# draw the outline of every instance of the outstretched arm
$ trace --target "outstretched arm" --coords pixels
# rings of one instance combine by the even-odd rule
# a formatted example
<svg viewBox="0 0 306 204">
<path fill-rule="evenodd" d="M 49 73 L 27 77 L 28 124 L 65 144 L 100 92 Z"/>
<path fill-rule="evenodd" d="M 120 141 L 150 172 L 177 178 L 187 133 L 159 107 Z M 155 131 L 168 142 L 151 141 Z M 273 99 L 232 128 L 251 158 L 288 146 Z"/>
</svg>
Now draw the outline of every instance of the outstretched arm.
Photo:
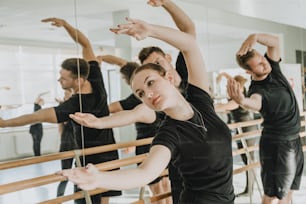
<svg viewBox="0 0 306 204">
<path fill-rule="evenodd" d="M 27 114 L 14 118 L 6 120 L 0 119 L 0 127 L 14 127 L 26 125 L 30 124 L 46 122 L 53 123 L 57 123 L 57 119 L 54 108 L 48 108 L 44 109 L 41 109 L 31 114 Z"/>
<path fill-rule="evenodd" d="M 149 24 L 145 22 L 140 20 L 132 19 L 127 18 L 128 23 L 124 24 L 118 25 L 118 28 L 111 29 L 111 31 L 117 34 L 126 34 L 136 38 L 138 40 L 142 40 L 148 37 L 152 37 L 163 41 L 177 48 L 183 53 L 186 63 L 189 75 L 188 78 L 188 82 L 204 90 L 209 93 L 209 87 L 208 78 L 204 61 L 199 48 L 193 35 L 186 33 L 167 27 L 157 25 Z"/>
<path fill-rule="evenodd" d="M 191 34 L 194 36 L 196 36 L 195 26 L 193 22 L 187 14 L 171 0 L 149 0 L 148 3 L 149 4 L 154 7 L 163 6 L 163 7 L 171 16 L 177 27 L 183 32 Z"/>
<path fill-rule="evenodd" d="M 214 106 L 216 112 L 224 112 L 233 110 L 238 108 L 239 107 L 239 103 L 238 105 L 234 100 L 231 100 L 226 103 L 222 103 L 216 104 Z"/>
<path fill-rule="evenodd" d="M 162 171 L 166 168 L 170 160 L 171 156 L 170 150 L 164 146 L 156 145 L 152 147 L 148 156 L 141 165 L 137 168 L 122 169 L 115 171 L 101 172 L 92 164 L 87 165 L 87 167 L 83 168 L 78 168 L 60 171 L 57 173 L 66 177 L 80 188 L 84 190 L 92 190 L 98 188 L 103 188 L 117 190 L 122 190 L 134 188 L 145 185 L 159 176 Z"/>
<path fill-rule="evenodd" d="M 62 19 L 56 18 L 45 18 L 47 19 L 43 19 L 42 22 L 49 22 L 53 23 L 51 25 L 58 27 L 63 27 L 68 33 L 75 42 L 80 44 L 82 46 L 82 50 L 83 58 L 88 61 L 96 61 L 96 57 L 95 56 L 91 45 L 87 37 L 81 32 L 77 29 L 71 26 L 69 23 Z"/>
<path fill-rule="evenodd" d="M 248 37 L 242 44 L 238 52 L 237 51 L 237 55 L 242 55 L 246 54 L 249 50 L 252 50 L 254 45 L 257 43 L 259 43 L 267 47 L 267 54 L 269 58 L 275 61 L 279 61 L 280 59 L 280 49 L 279 38 L 276 36 L 268 34 L 252 34 L 248 36 Z"/>
<path fill-rule="evenodd" d="M 150 109 L 146 106 L 144 104 L 140 104 L 133 109 L 131 110 L 125 110 L 117 112 L 109 116 L 107 116 L 99 118 L 95 117 L 93 114 L 87 113 L 79 113 L 71 114 L 70 117 L 71 118 L 76 122 L 82 125 L 87 127 L 99 129 L 112 128 L 124 126 L 128 125 L 133 124 L 136 122 L 148 123 L 152 123 L 156 120 L 156 115 L 154 111 Z"/>
</svg>

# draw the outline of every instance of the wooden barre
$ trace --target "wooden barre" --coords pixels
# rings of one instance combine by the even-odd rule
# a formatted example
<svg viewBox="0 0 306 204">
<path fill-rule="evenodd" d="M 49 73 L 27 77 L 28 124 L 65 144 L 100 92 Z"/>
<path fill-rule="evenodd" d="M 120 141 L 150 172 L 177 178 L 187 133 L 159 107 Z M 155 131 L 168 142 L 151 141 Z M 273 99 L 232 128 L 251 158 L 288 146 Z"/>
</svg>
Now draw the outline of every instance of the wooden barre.
<svg viewBox="0 0 306 204">
<path fill-rule="evenodd" d="M 58 204 L 72 200 L 76 200 L 79 199 L 84 198 L 84 191 L 79 191 L 72 194 L 55 198 L 55 199 L 46 200 L 38 203 L 39 204 L 53 204 L 58 203 Z M 103 189 L 97 189 L 93 190 L 87 191 L 89 195 L 94 195 L 108 191 L 109 190 Z"/>
<path fill-rule="evenodd" d="M 1 170 L 18 167 L 23 166 L 40 163 L 47 162 L 47 161 L 60 160 L 67 159 L 75 157 L 75 150 L 72 151 L 69 151 L 40 156 L 28 158 L 17 160 L 5 162 L 0 164 L 0 170 Z M 83 150 L 78 150 L 81 151 L 81 155 L 87 155 L 112 151 L 123 148 L 131 146 L 139 146 L 149 144 L 152 142 L 153 138 L 145 138 L 147 139 L 142 139 L 129 142 L 124 142 L 113 144 L 100 146 L 98 147 L 87 148 Z"/>
<path fill-rule="evenodd" d="M 252 145 L 254 146 L 249 146 L 246 148 L 242 148 L 235 150 L 234 150 L 232 155 L 235 156 L 247 153 L 247 152 L 251 152 L 256 151 L 260 148 L 259 147 L 258 145 Z"/>
<path fill-rule="evenodd" d="M 149 202 L 152 203 L 166 198 L 171 196 L 171 192 L 167 192 L 165 193 L 160 194 L 147 198 L 151 201 Z M 146 204 L 146 202 L 142 199 L 137 201 L 136 201 L 130 204 Z"/>
<path fill-rule="evenodd" d="M 241 122 L 239 122 L 227 124 L 230 129 L 232 129 L 244 127 L 256 125 L 260 125 L 263 121 L 263 119 L 258 119 L 254 120 L 247 121 Z"/>
<path fill-rule="evenodd" d="M 68 201 L 77 199 L 84 198 L 84 193 L 81 191 L 68 195 L 59 197 L 41 202 L 38 204 L 49 204 L 60 203 Z M 96 189 L 94 190 L 88 191 L 89 196 L 90 195 L 94 195 L 108 191 L 107 189 Z M 166 176 L 168 175 L 168 171 L 166 168 L 161 174 L 160 176 Z M 100 169 L 101 171 L 101 168 Z"/>
<path fill-rule="evenodd" d="M 42 185 L 45 185 L 50 183 L 57 182 L 65 180 L 65 177 L 64 177 L 60 175 L 53 174 L 49 174 L 51 175 L 47 175 L 33 178 L 10 183 L 6 184 L 0 185 L 0 195 L 16 191 L 34 187 Z M 142 162 L 146 155 L 144 154 L 140 155 L 138 155 L 134 157 L 126 158 L 112 161 L 106 162 L 99 164 L 96 165 L 99 170 L 108 170 L 115 169 L 120 167 Z"/>
<path fill-rule="evenodd" d="M 261 132 L 263 131 L 259 130 L 253 130 L 251 131 L 250 131 L 234 135 L 232 138 L 233 141 L 239 140 L 243 138 L 244 138 L 247 139 L 245 138 L 256 137 L 261 136 Z"/>
</svg>

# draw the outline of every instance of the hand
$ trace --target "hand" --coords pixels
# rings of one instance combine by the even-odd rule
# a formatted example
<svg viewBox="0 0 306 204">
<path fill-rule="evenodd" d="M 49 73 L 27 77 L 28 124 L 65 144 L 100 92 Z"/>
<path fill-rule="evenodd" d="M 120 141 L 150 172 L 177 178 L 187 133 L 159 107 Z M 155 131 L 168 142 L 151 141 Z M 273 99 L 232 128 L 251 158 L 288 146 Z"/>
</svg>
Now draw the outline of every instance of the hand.
<svg viewBox="0 0 306 204">
<path fill-rule="evenodd" d="M 42 19 L 41 22 L 53 22 L 50 24 L 57 27 L 61 27 L 65 25 L 64 24 L 67 22 L 65 20 L 57 18 L 45 18 L 47 19 Z"/>
<path fill-rule="evenodd" d="M 9 90 L 12 88 L 8 86 L 2 86 L 4 87 L 0 87 L 0 89 Z"/>
<path fill-rule="evenodd" d="M 95 128 L 94 125 L 95 122 L 99 119 L 92 114 L 88 113 L 84 113 L 76 112 L 78 113 L 71 114 L 68 116 L 76 122 L 80 124 L 81 125 L 88 127 Z"/>
<path fill-rule="evenodd" d="M 242 90 L 239 83 L 233 79 L 228 79 L 227 87 L 227 91 L 230 98 L 236 102 L 236 103 L 241 104 L 241 103 L 244 99 L 245 97 L 242 91 L 240 90 Z"/>
<path fill-rule="evenodd" d="M 152 6 L 154 7 L 158 7 L 163 6 L 166 1 L 167 0 L 148 0 L 147 3 Z"/>
<path fill-rule="evenodd" d="M 252 50 L 253 48 L 253 47 L 257 41 L 257 37 L 256 34 L 251 34 L 242 44 L 238 52 L 237 53 L 238 56 L 242 56 L 246 54 L 247 52 Z"/>
<path fill-rule="evenodd" d="M 44 104 L 44 99 L 40 97 L 37 97 L 34 103 L 38 105 L 43 106 Z"/>
<path fill-rule="evenodd" d="M 149 36 L 150 33 L 149 24 L 143 21 L 135 19 L 127 18 L 126 17 L 126 21 L 129 23 L 117 25 L 117 28 L 110 28 L 110 31 L 115 33 L 116 34 L 125 34 L 134 37 L 138 40 L 142 40 Z"/>
<path fill-rule="evenodd" d="M 80 188 L 84 190 L 92 190 L 97 188 L 98 186 L 99 178 L 98 180 L 99 170 L 92 164 L 88 164 L 85 168 L 83 167 L 71 169 L 64 170 L 56 172 L 56 174 L 62 175 L 75 184 Z"/>
</svg>

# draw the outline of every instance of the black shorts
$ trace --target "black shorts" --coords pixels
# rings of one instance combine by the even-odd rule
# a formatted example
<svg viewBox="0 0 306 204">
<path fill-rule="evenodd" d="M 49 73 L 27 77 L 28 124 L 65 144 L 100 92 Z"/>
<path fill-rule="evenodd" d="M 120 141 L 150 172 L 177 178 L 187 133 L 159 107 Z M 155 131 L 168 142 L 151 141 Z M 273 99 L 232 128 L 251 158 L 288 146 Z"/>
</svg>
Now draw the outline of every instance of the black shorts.
<svg viewBox="0 0 306 204">
<path fill-rule="evenodd" d="M 278 141 L 272 140 L 268 138 L 261 137 L 260 142 L 260 151 L 261 173 L 261 177 L 264 189 L 265 195 L 272 197 L 276 196 L 279 200 L 285 197 L 290 190 L 298 190 L 300 186 L 303 170 L 304 158 L 300 138 L 287 141 Z"/>
</svg>

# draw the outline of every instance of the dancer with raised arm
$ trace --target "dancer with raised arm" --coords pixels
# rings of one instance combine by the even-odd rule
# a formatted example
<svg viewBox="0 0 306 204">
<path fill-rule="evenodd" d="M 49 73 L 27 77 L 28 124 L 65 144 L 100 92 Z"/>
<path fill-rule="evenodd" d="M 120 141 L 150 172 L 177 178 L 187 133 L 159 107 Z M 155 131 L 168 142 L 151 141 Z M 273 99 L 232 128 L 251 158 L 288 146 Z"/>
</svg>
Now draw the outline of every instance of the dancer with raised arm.
<svg viewBox="0 0 306 204">
<path fill-rule="evenodd" d="M 233 171 L 233 164 L 230 132 L 227 126 L 217 115 L 214 110 L 213 102 L 208 93 L 209 89 L 207 75 L 202 55 L 194 37 L 189 34 L 165 27 L 151 24 L 135 19 L 127 19 L 128 23 L 110 30 L 118 34 L 126 34 L 134 37 L 139 40 L 151 37 L 162 40 L 182 51 L 187 65 L 189 77 L 188 76 L 187 100 L 174 85 L 172 72 L 167 72 L 160 65 L 148 63 L 135 70 L 131 83 L 134 94 L 153 110 L 163 112 L 167 115 L 153 141 L 152 146 L 148 155 L 141 165 L 133 169 L 127 169 L 109 172 L 101 172 L 93 165 L 89 165 L 85 168 L 78 168 L 58 172 L 77 184 L 80 188 L 87 189 L 103 188 L 112 189 L 127 189 L 141 186 L 155 179 L 166 167 L 170 161 L 179 171 L 183 178 L 184 189 L 181 193 L 179 203 L 196 203 L 200 204 L 215 203 L 234 203 L 234 194 L 232 181 Z"/>
<path fill-rule="evenodd" d="M 280 55 L 280 45 L 278 37 L 268 34 L 263 33 L 261 34 L 252 34 L 248 36 L 241 46 L 236 55 L 237 63 L 251 75 L 252 79 L 247 96 L 240 91 L 240 85 L 233 80 L 228 80 L 228 95 L 242 107 L 260 112 L 264 120 L 262 134 L 259 148 L 260 152 L 261 172 L 261 177 L 264 189 L 264 195 L 262 199 L 262 204 L 287 204 L 291 203 L 293 190 L 299 190 L 303 169 L 303 165 L 304 161 L 301 142 L 299 134 L 300 130 L 300 113 L 296 98 L 293 91 L 284 75 L 282 73 L 279 64 L 281 60 Z M 257 43 L 266 47 L 266 52 L 264 56 L 252 47 Z"/>
</svg>

